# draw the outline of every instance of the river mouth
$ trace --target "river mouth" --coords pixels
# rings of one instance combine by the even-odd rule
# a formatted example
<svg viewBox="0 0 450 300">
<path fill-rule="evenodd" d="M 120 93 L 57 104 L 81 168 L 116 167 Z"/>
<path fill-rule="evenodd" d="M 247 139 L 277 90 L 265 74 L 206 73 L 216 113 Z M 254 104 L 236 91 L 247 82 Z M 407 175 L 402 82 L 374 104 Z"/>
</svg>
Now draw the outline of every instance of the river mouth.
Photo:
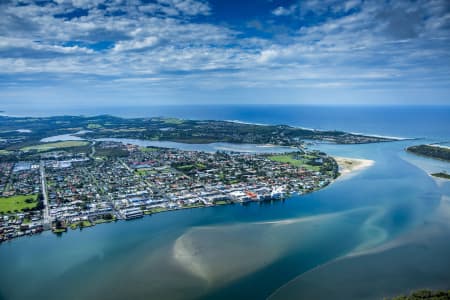
<svg viewBox="0 0 450 300">
<path fill-rule="evenodd" d="M 3 244 L 0 248 L 1 281 L 0 292 L 4 299 L 59 299 L 63 293 L 66 299 L 130 298 L 139 299 L 157 298 L 172 299 L 219 299 L 242 298 L 263 299 L 271 296 L 275 298 L 285 295 L 298 295 L 300 288 L 308 296 L 308 291 L 319 290 L 326 286 L 345 295 L 361 295 L 369 300 L 380 295 L 367 293 L 372 288 L 358 281 L 359 289 L 339 289 L 341 280 L 355 278 L 342 276 L 343 270 L 359 274 L 356 267 L 386 265 L 386 261 L 399 261 L 394 276 L 404 275 L 413 265 L 409 262 L 402 263 L 401 257 L 422 257 L 421 265 L 429 264 L 426 258 L 437 257 L 436 262 L 447 264 L 444 252 L 450 250 L 450 246 L 439 238 L 450 232 L 442 223 L 445 218 L 428 227 L 422 227 L 434 219 L 438 212 L 446 212 L 442 197 L 450 193 L 447 185 L 440 186 L 420 168 L 402 159 L 401 154 L 408 141 L 403 142 L 353 146 L 323 145 L 320 149 L 332 155 L 363 158 L 375 161 L 374 165 L 345 180 L 339 180 L 325 189 L 310 194 L 272 203 L 215 207 L 159 214 L 135 221 L 101 225 L 81 231 L 72 231 L 60 238 L 47 233 Z M 429 269 L 417 269 L 426 276 L 406 277 L 405 284 L 398 286 L 410 288 L 419 287 L 419 282 L 440 284 L 435 278 L 448 278 L 448 273 L 431 263 Z M 404 243 L 388 248 L 399 240 L 405 240 L 409 235 L 416 236 L 425 243 Z M 29 282 L 27 290 L 19 287 L 22 281 Z M 398 292 L 385 286 L 386 295 Z M 304 288 L 306 283 L 314 283 L 309 290 Z M 29 253 L 40 253 L 38 259 Z M 320 280 L 325 273 L 330 274 L 326 279 Z"/>
</svg>

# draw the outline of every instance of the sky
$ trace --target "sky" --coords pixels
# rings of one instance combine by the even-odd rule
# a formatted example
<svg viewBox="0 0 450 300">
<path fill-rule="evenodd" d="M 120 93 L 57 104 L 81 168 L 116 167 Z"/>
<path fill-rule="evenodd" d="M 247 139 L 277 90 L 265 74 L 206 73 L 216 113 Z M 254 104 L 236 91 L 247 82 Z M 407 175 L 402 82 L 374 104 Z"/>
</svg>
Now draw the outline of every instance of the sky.
<svg viewBox="0 0 450 300">
<path fill-rule="evenodd" d="M 407 1 L 317 0 L 131 0 L 56 0 L 52 1 L 0 0 L 0 107 L 10 105 L 68 106 L 89 105 L 252 104 L 373 105 L 450 104 L 450 0 Z"/>
</svg>

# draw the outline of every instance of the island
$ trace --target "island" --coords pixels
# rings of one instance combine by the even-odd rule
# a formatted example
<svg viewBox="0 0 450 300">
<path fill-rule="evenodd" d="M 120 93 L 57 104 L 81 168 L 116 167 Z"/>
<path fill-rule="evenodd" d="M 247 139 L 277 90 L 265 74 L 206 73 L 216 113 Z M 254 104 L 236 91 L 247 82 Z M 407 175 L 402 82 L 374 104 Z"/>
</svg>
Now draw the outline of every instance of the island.
<svg viewBox="0 0 450 300">
<path fill-rule="evenodd" d="M 48 229 L 60 235 L 70 229 L 81 229 L 103 223 L 133 219 L 166 211 L 223 205 L 282 200 L 292 195 L 302 195 L 324 188 L 340 176 L 371 165 L 371 161 L 345 158 L 333 158 L 322 152 L 305 148 L 302 138 L 339 143 L 387 142 L 391 139 L 335 132 L 305 130 L 282 125 L 278 126 L 252 125 L 221 121 L 192 121 L 159 118 L 145 119 L 123 119 L 109 116 L 89 117 L 66 117 L 43 118 L 0 118 L 2 136 L 0 152 L 0 241 L 6 241 L 17 237 L 39 233 Z M 181 141 L 194 143 L 221 142 L 272 144 L 293 147 L 285 153 L 246 153 L 230 151 L 204 152 L 158 147 L 144 147 L 134 144 L 101 140 L 110 136 L 119 137 Z M 74 140 L 44 142 L 47 136 L 71 134 Z"/>
<path fill-rule="evenodd" d="M 409 147 L 405 150 L 417 155 L 440 160 L 450 162 L 450 147 L 437 144 L 431 144 L 427 145 L 418 145 Z M 445 170 L 440 172 L 430 173 L 430 175 L 437 178 L 450 180 L 450 176 Z"/>
<path fill-rule="evenodd" d="M 409 152 L 419 155 L 427 157 L 441 160 L 445 161 L 450 162 L 450 147 L 436 144 L 431 144 L 427 145 L 421 145 L 411 146 L 406 149 Z"/>
</svg>

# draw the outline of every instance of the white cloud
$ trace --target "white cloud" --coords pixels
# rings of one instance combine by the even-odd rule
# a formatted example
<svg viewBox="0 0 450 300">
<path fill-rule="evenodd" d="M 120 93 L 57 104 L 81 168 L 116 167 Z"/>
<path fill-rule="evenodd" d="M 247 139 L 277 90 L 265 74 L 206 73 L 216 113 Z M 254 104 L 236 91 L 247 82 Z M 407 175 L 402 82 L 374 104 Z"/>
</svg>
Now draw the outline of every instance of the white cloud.
<svg viewBox="0 0 450 300">
<path fill-rule="evenodd" d="M 207 2 L 204 2 L 196 0 L 157 0 L 159 4 L 164 4 L 171 8 L 173 8 L 177 10 L 182 14 L 189 15 L 187 16 L 202 15 L 206 15 L 210 14 L 210 7 Z"/>
<path fill-rule="evenodd" d="M 294 4 L 287 8 L 280 6 L 276 8 L 276 9 L 272 11 L 272 14 L 276 16 L 288 16 L 292 15 L 297 11 L 298 7 L 298 6 Z"/>
<path fill-rule="evenodd" d="M 137 82 L 150 83 L 168 87 L 177 86 L 197 86 L 206 89 L 240 86 L 245 87 L 327 87 L 358 86 L 370 83 L 374 85 L 390 82 L 409 82 L 418 78 L 443 85 L 448 77 L 450 56 L 449 45 L 449 13 L 444 6 L 445 1 L 421 2 L 411 10 L 407 2 L 398 1 L 394 7 L 380 5 L 374 1 L 303 1 L 287 7 L 279 7 L 272 12 L 274 22 L 281 22 L 286 19 L 277 16 L 304 17 L 305 12 L 330 15 L 319 22 L 309 24 L 302 21 L 302 27 L 282 41 L 254 36 L 222 24 L 201 22 L 192 17 L 214 13 L 206 1 L 182 0 L 163 0 L 143 5 L 129 1 L 126 5 L 109 3 L 106 9 L 99 9 L 93 1 L 65 1 L 60 5 L 53 4 L 43 7 L 35 5 L 1 7 L 0 14 L 0 74 L 21 74 L 46 73 L 64 77 L 66 81 L 81 75 L 100 79 L 113 77 L 122 84 Z M 399 18 L 396 12 L 403 9 L 410 15 L 419 11 L 427 17 L 419 24 L 420 32 L 408 38 L 387 33 L 388 24 L 394 24 L 409 29 L 408 19 Z M 54 18 L 53 14 L 69 13 L 75 7 L 87 8 L 89 12 L 87 16 L 70 19 Z M 107 43 L 109 47 L 100 48 L 99 43 Z M 124 14 L 111 14 L 120 9 Z"/>
<path fill-rule="evenodd" d="M 139 50 L 151 47 L 157 44 L 158 42 L 158 38 L 153 36 L 151 36 L 145 38 L 141 40 L 123 41 L 116 43 L 113 49 L 115 51 L 119 52 L 124 51 L 135 50 Z"/>
</svg>

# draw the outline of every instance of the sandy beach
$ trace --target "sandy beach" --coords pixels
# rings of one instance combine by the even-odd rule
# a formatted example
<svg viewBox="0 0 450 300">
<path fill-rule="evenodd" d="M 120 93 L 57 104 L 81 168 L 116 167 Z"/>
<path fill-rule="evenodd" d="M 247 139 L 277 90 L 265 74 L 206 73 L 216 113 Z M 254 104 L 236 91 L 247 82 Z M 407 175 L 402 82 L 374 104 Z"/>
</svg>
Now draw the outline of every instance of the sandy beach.
<svg viewBox="0 0 450 300">
<path fill-rule="evenodd" d="M 450 146 L 443 145 L 439 144 L 430 144 L 427 146 L 438 147 L 436 148 L 450 149 Z"/>
<path fill-rule="evenodd" d="M 370 167 L 374 165 L 375 161 L 366 159 L 361 159 L 342 157 L 333 157 L 336 161 L 338 163 L 339 169 L 340 174 L 341 174 L 339 178 L 346 177 L 349 175 L 365 169 Z"/>
</svg>

